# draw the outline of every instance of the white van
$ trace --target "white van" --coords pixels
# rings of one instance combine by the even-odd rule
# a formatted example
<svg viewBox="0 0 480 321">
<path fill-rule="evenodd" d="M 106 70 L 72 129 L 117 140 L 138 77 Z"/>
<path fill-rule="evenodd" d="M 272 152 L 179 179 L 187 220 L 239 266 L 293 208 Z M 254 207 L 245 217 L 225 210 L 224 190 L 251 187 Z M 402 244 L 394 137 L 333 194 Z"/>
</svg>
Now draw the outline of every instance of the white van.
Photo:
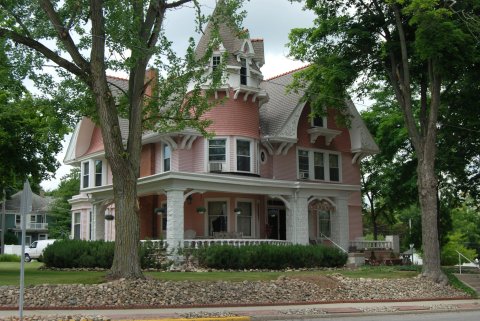
<svg viewBox="0 0 480 321">
<path fill-rule="evenodd" d="M 56 241 L 56 239 L 49 239 L 47 240 L 42 240 L 34 241 L 30 246 L 25 248 L 25 262 L 29 262 L 33 259 L 38 259 L 43 253 L 46 247 Z"/>
</svg>

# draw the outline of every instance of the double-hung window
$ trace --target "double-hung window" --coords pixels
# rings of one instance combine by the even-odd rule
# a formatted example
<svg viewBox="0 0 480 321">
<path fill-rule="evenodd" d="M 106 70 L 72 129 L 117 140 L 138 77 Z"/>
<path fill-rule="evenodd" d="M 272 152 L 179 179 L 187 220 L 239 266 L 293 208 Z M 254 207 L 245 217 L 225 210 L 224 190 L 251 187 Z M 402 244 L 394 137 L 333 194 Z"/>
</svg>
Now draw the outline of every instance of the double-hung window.
<svg viewBox="0 0 480 321">
<path fill-rule="evenodd" d="M 309 152 L 305 150 L 299 150 L 298 153 L 298 160 L 299 172 L 300 178 L 304 179 L 308 179 L 309 177 L 310 168 L 309 163 Z"/>
<path fill-rule="evenodd" d="M 329 175 L 330 181 L 334 181 L 338 182 L 340 179 L 339 157 L 339 155 L 335 154 L 330 154 L 329 157 Z"/>
<path fill-rule="evenodd" d="M 87 161 L 83 163 L 83 170 L 82 183 L 82 187 L 84 188 L 88 188 L 89 186 L 89 178 L 90 166 L 88 161 Z"/>
<path fill-rule="evenodd" d="M 319 152 L 315 152 L 313 153 L 314 157 L 314 178 L 317 180 L 325 180 L 325 172 L 324 157 L 324 153 Z"/>
<path fill-rule="evenodd" d="M 310 179 L 335 182 L 340 182 L 341 178 L 341 172 L 340 168 L 341 160 L 340 155 L 336 153 L 327 151 L 306 150 L 298 149 L 298 174 L 300 179 Z"/>
<path fill-rule="evenodd" d="M 164 172 L 170 171 L 170 170 L 171 150 L 169 145 L 165 144 L 164 146 L 163 144 L 163 168 Z"/>
<path fill-rule="evenodd" d="M 102 178 L 103 166 L 103 162 L 100 160 L 96 160 L 94 161 L 95 173 L 95 186 L 102 186 Z"/>
<path fill-rule="evenodd" d="M 209 171 L 212 172 L 219 172 L 223 171 L 223 167 L 225 166 L 226 160 L 226 139 L 209 139 L 208 151 Z"/>
<path fill-rule="evenodd" d="M 236 141 L 237 145 L 237 171 L 250 172 L 251 170 L 251 152 L 250 145 L 251 147 L 251 142 L 247 140 L 238 140 Z"/>
<path fill-rule="evenodd" d="M 74 214 L 74 228 L 73 239 L 78 240 L 80 239 L 80 235 L 81 217 L 81 213 L 77 212 L 75 213 Z"/>
</svg>

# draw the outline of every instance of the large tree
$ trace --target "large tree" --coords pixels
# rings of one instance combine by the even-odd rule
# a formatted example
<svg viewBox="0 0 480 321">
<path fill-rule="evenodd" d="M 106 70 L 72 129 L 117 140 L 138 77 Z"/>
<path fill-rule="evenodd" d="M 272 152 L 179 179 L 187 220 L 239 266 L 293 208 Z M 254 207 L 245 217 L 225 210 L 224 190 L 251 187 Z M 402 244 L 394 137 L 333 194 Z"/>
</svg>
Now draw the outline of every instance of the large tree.
<svg viewBox="0 0 480 321">
<path fill-rule="evenodd" d="M 292 30 L 290 48 L 293 56 L 313 63 L 312 67 L 299 74 L 297 81 L 308 81 L 307 97 L 313 100 L 317 113 L 321 113 L 325 105 L 346 109 L 343 102 L 354 88 L 367 93 L 372 84 L 388 84 L 392 89 L 403 116 L 409 136 L 417 158 L 418 194 L 422 215 L 422 242 L 424 253 L 423 275 L 443 284 L 448 280 L 441 270 L 437 223 L 437 189 L 438 185 L 435 169 L 438 121 L 442 91 L 446 91 L 479 59 L 478 26 L 476 22 L 480 0 L 458 1 L 420 0 L 346 0 L 342 1 L 308 0 L 304 4 L 318 15 L 313 28 Z"/>
<path fill-rule="evenodd" d="M 81 112 L 93 118 L 100 126 L 105 148 L 105 156 L 111 168 L 113 179 L 113 191 L 116 213 L 116 235 L 115 254 L 110 274 L 111 278 L 142 278 L 139 253 L 139 208 L 136 185 L 139 172 L 142 143 L 141 137 L 145 129 L 158 130 L 179 130 L 189 127 L 204 133 L 209 122 L 201 119 L 202 113 L 214 104 L 211 99 L 215 88 L 221 81 L 221 72 L 205 75 L 205 67 L 213 49 L 218 46 L 218 37 L 213 37 L 206 55 L 202 57 L 195 56 L 195 45 L 192 39 L 184 58 L 179 58 L 172 49 L 172 43 L 162 30 L 168 12 L 189 5 L 195 8 L 197 27 L 200 31 L 207 19 L 201 11 L 200 0 L 66 0 L 62 1 L 46 0 L 32 1 L 2 0 L 0 4 L 0 36 L 5 37 L 19 45 L 17 57 L 31 57 L 32 61 L 47 60 L 58 67 L 57 71 L 70 86 L 68 90 L 81 91 L 82 85 L 91 96 L 93 103 L 91 107 L 79 108 Z M 223 0 L 218 2 L 215 12 L 209 19 L 214 29 L 225 18 L 233 27 L 241 16 L 236 12 L 242 0 Z M 113 96 L 107 78 L 108 69 L 126 72 L 128 76 L 128 89 L 120 100 Z M 129 120 L 129 129 L 126 143 L 122 139 L 119 123 L 119 116 Z M 145 82 L 146 70 L 149 64 L 160 70 L 156 79 Z M 146 98 L 147 86 L 154 86 L 153 94 Z M 207 91 L 201 86 L 206 83 L 212 84 Z"/>
<path fill-rule="evenodd" d="M 34 96 L 28 92 L 22 82 L 25 74 L 20 70 L 14 70 L 5 52 L 9 50 L 9 46 L 4 40 L 0 39 L 0 199 L 2 203 L 1 220 L 2 231 L 0 235 L 1 253 L 3 253 L 5 226 L 4 204 L 7 197 L 22 187 L 22 183 L 28 178 L 32 185 L 34 190 L 38 192 L 42 180 L 48 178 L 54 174 L 59 165 L 55 156 L 62 148 L 63 135 L 68 131 L 68 118 L 58 112 L 58 101 Z"/>
</svg>

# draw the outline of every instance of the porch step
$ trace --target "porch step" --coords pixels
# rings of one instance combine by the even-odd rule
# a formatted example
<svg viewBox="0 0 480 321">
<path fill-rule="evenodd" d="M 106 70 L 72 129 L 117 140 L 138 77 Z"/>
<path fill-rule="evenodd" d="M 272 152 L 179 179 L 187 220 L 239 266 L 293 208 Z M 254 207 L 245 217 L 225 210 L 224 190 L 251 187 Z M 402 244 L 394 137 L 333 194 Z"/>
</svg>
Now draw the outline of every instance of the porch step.
<svg viewBox="0 0 480 321">
<path fill-rule="evenodd" d="M 473 289 L 478 293 L 476 294 L 480 294 L 480 274 L 476 273 L 474 274 L 455 274 L 456 277 L 466 285 Z"/>
</svg>

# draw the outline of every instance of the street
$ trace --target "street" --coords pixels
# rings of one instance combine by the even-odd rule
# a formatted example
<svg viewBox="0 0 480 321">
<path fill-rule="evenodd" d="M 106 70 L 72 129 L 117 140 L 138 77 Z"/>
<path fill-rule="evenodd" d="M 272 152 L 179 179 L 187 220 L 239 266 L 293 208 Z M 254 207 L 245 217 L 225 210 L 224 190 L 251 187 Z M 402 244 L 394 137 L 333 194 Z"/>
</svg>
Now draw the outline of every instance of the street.
<svg viewBox="0 0 480 321">
<path fill-rule="evenodd" d="M 432 312 L 416 314 L 400 314 L 396 315 L 388 314 L 383 315 L 353 316 L 349 316 L 341 317 L 337 316 L 327 317 L 324 316 L 310 319 L 302 319 L 302 321 L 324 321 L 328 320 L 343 321 L 381 321 L 385 320 L 392 321 L 478 321 L 480 318 L 480 311 L 451 311 L 453 312 L 431 313 Z M 274 321 L 284 320 L 286 319 L 279 319 Z"/>
</svg>

